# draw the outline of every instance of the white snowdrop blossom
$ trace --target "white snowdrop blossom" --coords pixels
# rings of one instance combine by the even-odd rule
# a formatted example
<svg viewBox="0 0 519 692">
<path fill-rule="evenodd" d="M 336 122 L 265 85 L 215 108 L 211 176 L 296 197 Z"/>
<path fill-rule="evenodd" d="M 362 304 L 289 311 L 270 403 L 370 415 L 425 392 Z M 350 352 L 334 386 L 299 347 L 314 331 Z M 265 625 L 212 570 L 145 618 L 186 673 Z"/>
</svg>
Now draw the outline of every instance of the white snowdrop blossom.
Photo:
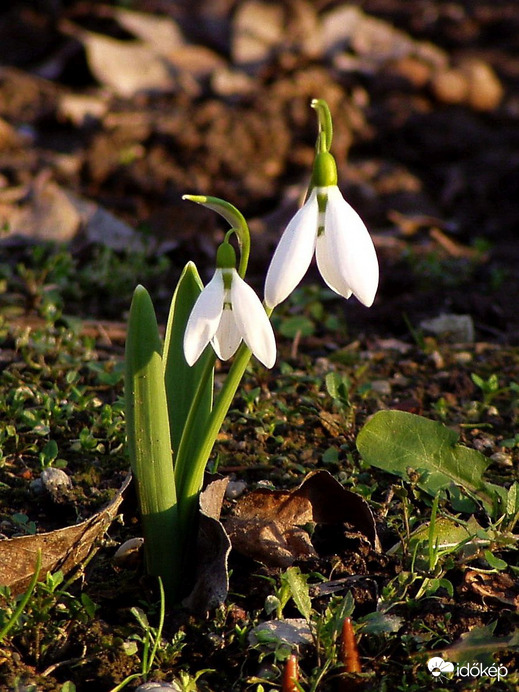
<svg viewBox="0 0 519 692">
<path fill-rule="evenodd" d="M 184 336 L 184 352 L 187 363 L 191 366 L 196 362 L 210 341 L 218 357 L 223 361 L 232 357 L 243 340 L 259 361 L 269 368 L 273 367 L 276 359 L 276 347 L 274 335 L 270 321 L 261 302 L 255 292 L 240 276 L 235 268 L 217 268 L 213 277 L 200 294 L 189 317 Z"/>
<path fill-rule="evenodd" d="M 337 185 L 328 185 L 324 187 L 314 187 L 303 207 L 298 211 L 289 223 L 283 234 L 272 259 L 267 274 L 265 288 L 265 302 L 268 307 L 273 308 L 287 298 L 303 278 L 315 252 L 318 269 L 327 285 L 334 291 L 345 298 L 349 298 L 353 293 L 366 307 L 372 306 L 378 286 L 379 276 L 378 261 L 373 243 L 365 224 L 357 213 L 344 199 Z"/>
</svg>

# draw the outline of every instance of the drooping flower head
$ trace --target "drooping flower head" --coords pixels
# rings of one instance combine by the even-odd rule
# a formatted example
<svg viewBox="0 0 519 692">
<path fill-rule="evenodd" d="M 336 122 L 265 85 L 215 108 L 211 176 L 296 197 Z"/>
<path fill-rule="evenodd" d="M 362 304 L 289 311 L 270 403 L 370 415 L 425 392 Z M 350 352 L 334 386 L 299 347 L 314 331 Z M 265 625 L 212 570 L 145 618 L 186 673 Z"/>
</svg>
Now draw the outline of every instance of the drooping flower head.
<svg viewBox="0 0 519 692">
<path fill-rule="evenodd" d="M 253 289 L 241 278 L 236 269 L 236 257 L 234 249 L 227 241 L 219 246 L 217 253 L 217 266 L 213 277 L 200 294 L 189 317 L 184 336 L 184 352 L 187 363 L 191 366 L 196 362 L 207 345 L 211 343 L 218 357 L 223 360 L 229 359 L 236 351 L 243 339 L 256 357 L 268 368 L 273 367 L 276 357 L 276 346 L 272 327 L 264 308 Z"/>
<path fill-rule="evenodd" d="M 368 308 L 373 302 L 378 286 L 379 275 L 378 262 L 374 246 L 366 226 L 358 214 L 344 199 L 337 185 L 337 172 L 335 160 L 328 150 L 331 143 L 332 132 L 329 111 L 325 103 L 315 99 L 311 105 L 318 110 L 320 129 L 309 194 L 304 206 L 296 213 L 285 230 L 277 247 L 268 269 L 265 286 L 265 302 L 268 307 L 273 308 L 288 297 L 302 279 L 308 268 L 315 252 L 318 268 L 325 282 L 334 291 L 347 299 L 353 294 Z"/>
</svg>

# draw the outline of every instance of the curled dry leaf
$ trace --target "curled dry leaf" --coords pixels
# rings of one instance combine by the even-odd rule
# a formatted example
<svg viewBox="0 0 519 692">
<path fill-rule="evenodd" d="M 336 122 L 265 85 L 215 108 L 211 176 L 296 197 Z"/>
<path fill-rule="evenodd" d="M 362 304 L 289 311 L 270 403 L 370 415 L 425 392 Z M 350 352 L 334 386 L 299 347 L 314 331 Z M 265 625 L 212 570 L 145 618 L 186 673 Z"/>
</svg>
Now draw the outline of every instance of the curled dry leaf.
<svg viewBox="0 0 519 692">
<path fill-rule="evenodd" d="M 254 491 L 238 501 L 234 514 L 226 520 L 225 525 L 234 549 L 243 554 L 270 566 L 289 567 L 296 559 L 318 556 L 306 527 L 313 524 L 348 524 L 367 538 L 376 550 L 380 549 L 373 516 L 367 502 L 361 497 L 346 489 L 326 471 L 317 471 L 309 474 L 300 486 L 290 492 L 264 489 Z"/>
<path fill-rule="evenodd" d="M 65 574 L 78 566 L 95 548 L 96 541 L 102 536 L 116 516 L 125 491 L 131 479 L 129 474 L 118 492 L 107 506 L 87 520 L 79 524 L 40 534 L 18 537 L 0 541 L 0 585 L 9 586 L 13 595 L 21 593 L 26 589 L 33 575 L 39 549 L 42 555 L 40 575 L 43 579 L 47 573 L 62 570 Z"/>
<path fill-rule="evenodd" d="M 197 545 L 197 575 L 195 584 L 189 595 L 184 599 L 183 604 L 188 609 L 199 613 L 203 613 L 216 607 L 223 603 L 227 596 L 229 579 L 228 575 L 227 562 L 231 546 L 229 538 L 219 519 L 222 504 L 229 479 L 223 478 L 211 479 L 207 476 L 205 488 L 200 495 L 199 531 Z"/>
</svg>

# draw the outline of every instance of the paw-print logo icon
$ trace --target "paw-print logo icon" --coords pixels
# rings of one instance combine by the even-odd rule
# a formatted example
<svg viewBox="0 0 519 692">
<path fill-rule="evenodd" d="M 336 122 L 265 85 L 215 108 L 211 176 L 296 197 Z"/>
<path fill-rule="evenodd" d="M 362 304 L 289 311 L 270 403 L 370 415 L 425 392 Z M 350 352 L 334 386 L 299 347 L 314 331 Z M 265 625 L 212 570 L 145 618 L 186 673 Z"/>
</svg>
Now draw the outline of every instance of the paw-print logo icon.
<svg viewBox="0 0 519 692">
<path fill-rule="evenodd" d="M 450 673 L 454 672 L 454 663 L 446 661 L 440 657 L 434 657 L 428 660 L 427 666 L 430 672 L 433 677 L 438 677 L 443 674 Z"/>
</svg>

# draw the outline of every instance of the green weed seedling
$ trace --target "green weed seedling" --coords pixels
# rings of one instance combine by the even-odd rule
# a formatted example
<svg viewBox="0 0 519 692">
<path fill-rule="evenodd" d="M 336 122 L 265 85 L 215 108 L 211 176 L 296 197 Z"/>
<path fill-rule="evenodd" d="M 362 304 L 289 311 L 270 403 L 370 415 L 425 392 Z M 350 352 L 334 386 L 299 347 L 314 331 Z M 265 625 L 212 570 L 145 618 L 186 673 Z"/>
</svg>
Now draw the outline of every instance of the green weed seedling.
<svg viewBox="0 0 519 692">
<path fill-rule="evenodd" d="M 31 521 L 27 515 L 23 513 L 18 512 L 11 515 L 10 520 L 16 528 L 16 533 L 13 534 L 13 536 L 20 535 L 32 535 L 36 534 L 37 528 L 35 521 Z"/>
<path fill-rule="evenodd" d="M 267 614 L 275 615 L 276 619 L 282 619 L 284 611 L 291 600 L 302 617 L 306 620 L 314 641 L 316 664 L 310 673 L 305 678 L 305 689 L 311 692 L 319 690 L 324 682 L 330 680 L 342 670 L 338 647 L 339 637 L 345 618 L 351 615 L 355 606 L 354 600 L 349 590 L 344 597 L 332 596 L 323 610 L 316 610 L 312 604 L 310 579 L 315 579 L 317 584 L 325 580 L 322 575 L 302 573 L 299 567 L 290 567 L 280 575 L 279 585 L 274 594 L 266 598 L 265 609 Z M 284 662 L 292 652 L 291 648 L 284 643 L 279 641 L 270 633 L 264 633 L 264 637 L 260 639 L 260 643 L 276 645 L 273 654 L 276 662 Z M 261 656 L 262 660 L 269 653 L 265 652 Z M 268 578 L 274 585 L 276 580 Z"/>
<path fill-rule="evenodd" d="M 127 643 L 125 647 L 127 653 L 131 655 L 136 652 L 135 642 L 142 644 L 141 659 L 141 668 L 140 672 L 127 676 L 123 681 L 110 690 L 110 692 L 118 692 L 133 681 L 141 678 L 146 681 L 152 669 L 160 645 L 165 616 L 165 599 L 164 588 L 159 577 L 160 605 L 158 627 L 152 628 L 146 615 L 142 609 L 132 606 L 131 611 L 143 631 L 143 635 L 133 635 L 129 644 Z"/>
<path fill-rule="evenodd" d="M 66 645 L 73 633 L 75 624 L 84 624 L 90 622 L 95 616 L 97 605 L 84 593 L 76 596 L 69 591 L 69 587 L 79 575 L 75 574 L 66 581 L 62 572 L 47 573 L 43 581 L 37 582 L 41 564 L 40 556 L 31 582 L 26 592 L 16 599 L 11 599 L 9 589 L 5 587 L 1 595 L 5 603 L 0 610 L 0 616 L 4 622 L 0 635 L 0 642 L 9 633 L 12 638 L 16 638 L 17 644 L 20 648 L 25 649 L 38 664 L 45 660 Z"/>
<path fill-rule="evenodd" d="M 475 373 L 471 373 L 471 378 L 474 383 L 481 391 L 483 395 L 483 402 L 486 406 L 490 406 L 495 398 L 500 394 L 506 391 L 508 388 L 499 386 L 499 380 L 497 374 L 493 373 L 486 380 Z"/>
</svg>

